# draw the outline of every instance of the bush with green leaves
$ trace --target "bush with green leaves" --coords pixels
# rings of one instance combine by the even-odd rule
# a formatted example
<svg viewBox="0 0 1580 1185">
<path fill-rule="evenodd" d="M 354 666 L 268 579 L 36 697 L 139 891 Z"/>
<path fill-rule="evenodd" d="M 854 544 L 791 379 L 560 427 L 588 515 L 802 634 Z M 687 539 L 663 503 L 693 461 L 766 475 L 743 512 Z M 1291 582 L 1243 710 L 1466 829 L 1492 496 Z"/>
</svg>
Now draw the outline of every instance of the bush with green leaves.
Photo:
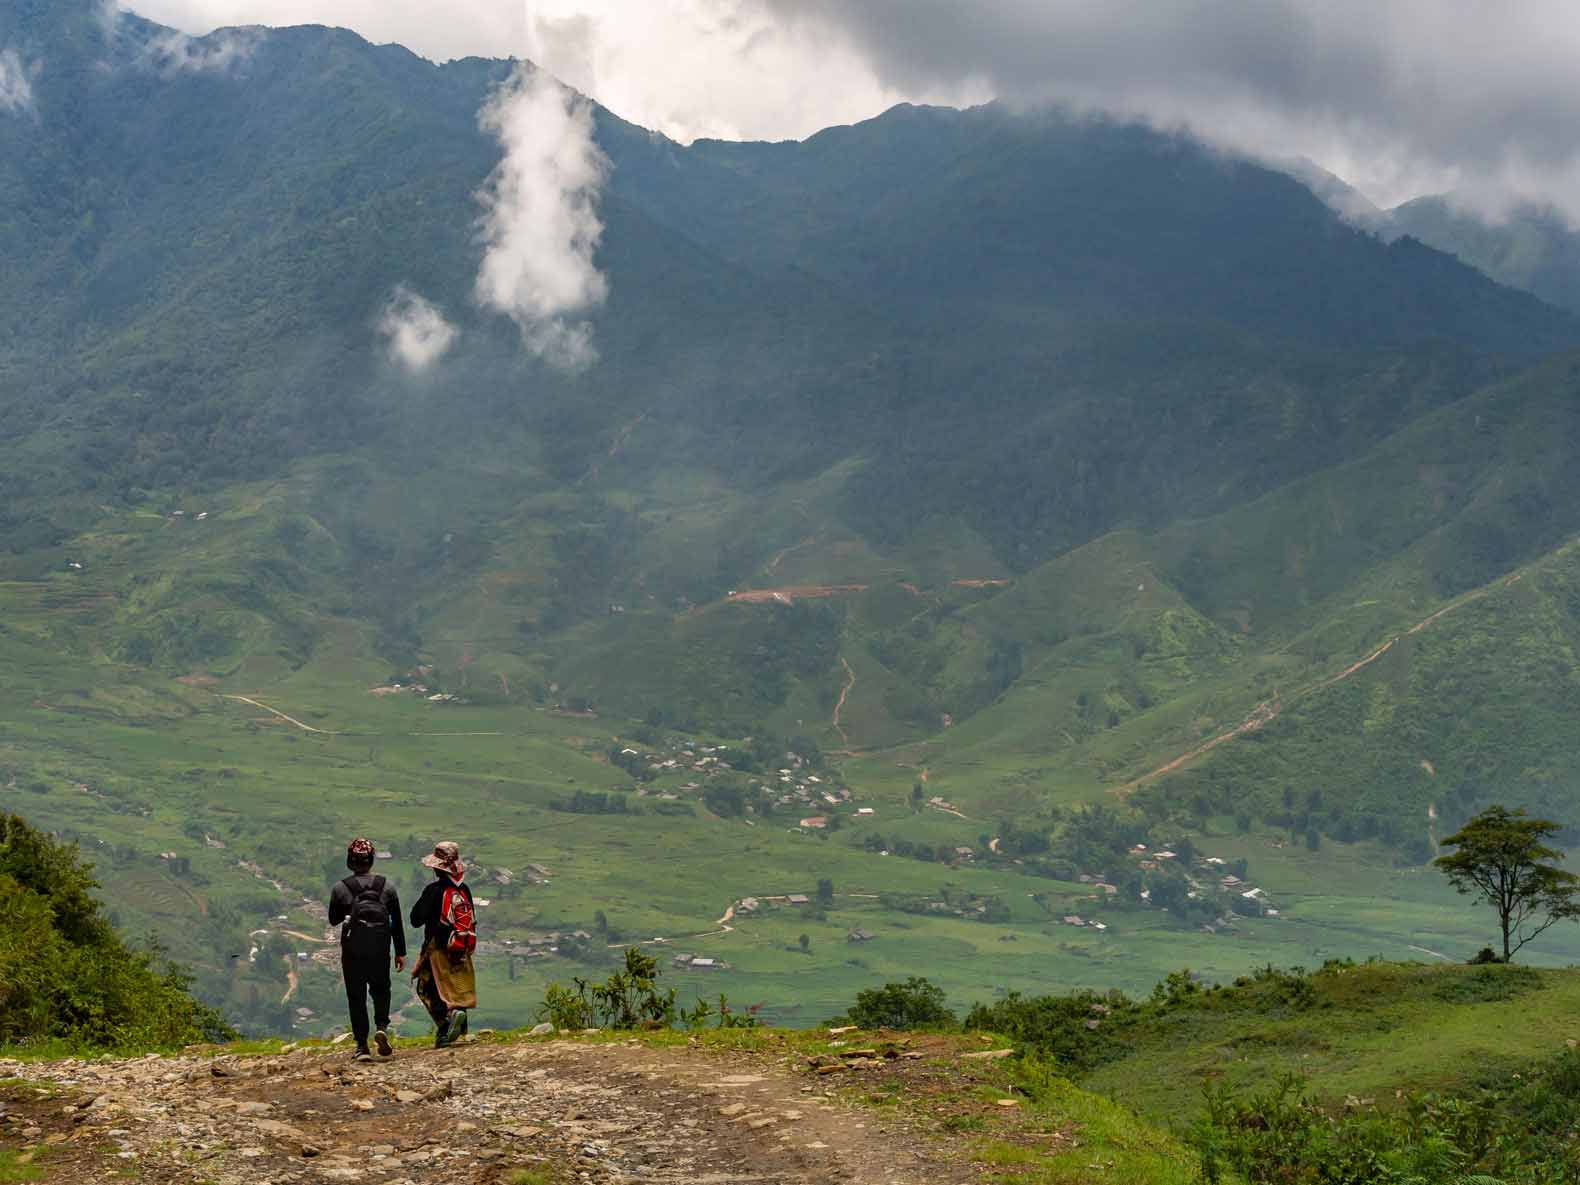
<svg viewBox="0 0 1580 1185">
<path fill-rule="evenodd" d="M 1201 1156 L 1204 1177 L 1210 1184 L 1237 1179 L 1249 1185 L 1554 1185 L 1580 1181 L 1580 1056 L 1571 1050 L 1532 1070 L 1453 1096 L 1421 1095 L 1389 1110 L 1356 1100 L 1330 1112 L 1309 1099 L 1305 1081 L 1293 1073 L 1268 1090 L 1239 1095 L 1221 1087 L 1207 1086 L 1204 1111 L 1187 1133 L 1188 1144 Z"/>
<path fill-rule="evenodd" d="M 925 978 L 912 976 L 903 983 L 890 982 L 880 987 L 859 992 L 856 1001 L 843 1020 L 862 1029 L 907 1029 L 952 1026 L 956 1023 L 956 1016 L 947 1006 L 944 991 Z"/>
<path fill-rule="evenodd" d="M 600 984 L 575 976 L 570 989 L 556 982 L 549 985 L 538 1015 L 559 1029 L 574 1030 L 597 1028 L 623 1029 L 672 1027 L 677 1013 L 675 988 L 662 993 L 658 987 L 658 960 L 641 952 L 639 948 L 631 947 L 625 951 L 623 967 Z"/>
<path fill-rule="evenodd" d="M 744 1010 L 732 1008 L 725 994 L 720 993 L 717 1007 L 700 998 L 690 1010 L 678 1008 L 676 988 L 660 991 L 658 960 L 633 947 L 626 949 L 623 967 L 601 984 L 573 977 L 572 987 L 550 983 L 538 1016 L 561 1030 L 602 1029 L 660 1029 L 673 1027 L 677 1019 L 692 1029 L 705 1028 L 711 1017 L 719 1028 L 755 1028 L 759 1023 L 756 1004 Z"/>
<path fill-rule="evenodd" d="M 760 1005 L 753 1005 L 744 1010 L 732 1008 L 725 993 L 720 993 L 716 1009 L 709 1001 L 699 997 L 692 1009 L 681 1011 L 681 1018 L 688 1029 L 697 1030 L 706 1028 L 711 1018 L 714 1022 L 714 1027 L 721 1029 L 756 1028 L 760 1023 L 758 1015 Z"/>
<path fill-rule="evenodd" d="M 1120 1040 L 1120 1033 L 1138 1014 L 1138 1008 L 1121 993 L 1113 992 L 1103 995 L 1085 990 L 1062 996 L 1026 997 L 1015 991 L 990 1004 L 976 1003 L 964 1019 L 965 1029 L 996 1033 L 1040 1052 L 1051 1055 L 1068 1071 L 1086 1072 L 1128 1053 L 1129 1047 Z"/>
<path fill-rule="evenodd" d="M 12 814 L 0 815 L 0 1044 L 59 1043 L 75 1049 L 145 1049 L 174 1047 L 200 1041 L 223 1040 L 235 1035 L 219 1014 L 191 997 L 186 972 L 162 962 L 159 950 L 133 951 L 117 936 L 91 895 L 96 883 L 74 847 L 59 843 Z"/>
</svg>

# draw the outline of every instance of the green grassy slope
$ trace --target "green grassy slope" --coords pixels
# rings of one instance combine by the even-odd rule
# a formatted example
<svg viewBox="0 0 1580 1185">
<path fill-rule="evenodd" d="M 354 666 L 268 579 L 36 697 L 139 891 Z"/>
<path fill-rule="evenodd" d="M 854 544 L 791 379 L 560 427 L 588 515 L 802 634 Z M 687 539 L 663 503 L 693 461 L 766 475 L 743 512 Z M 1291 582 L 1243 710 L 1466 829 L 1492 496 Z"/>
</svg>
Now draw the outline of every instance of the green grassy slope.
<svg viewBox="0 0 1580 1185">
<path fill-rule="evenodd" d="M 1290 1071 L 1305 1077 L 1313 1095 L 1328 1104 L 1341 1103 L 1347 1096 L 1388 1102 L 1417 1091 L 1450 1091 L 1493 1080 L 1563 1051 L 1572 1038 L 1579 981 L 1573 971 L 1540 971 L 1519 967 L 1454 967 L 1413 964 L 1334 966 L 1311 975 L 1308 991 L 1292 992 L 1287 981 L 1267 978 L 1231 992 L 1197 996 L 1142 1021 L 1121 1036 L 1122 1056 L 1082 1078 L 1085 1087 L 1125 1099 L 1144 1113 L 1163 1118 L 1191 1112 L 1205 1082 L 1240 1088 L 1265 1088 Z"/>
</svg>

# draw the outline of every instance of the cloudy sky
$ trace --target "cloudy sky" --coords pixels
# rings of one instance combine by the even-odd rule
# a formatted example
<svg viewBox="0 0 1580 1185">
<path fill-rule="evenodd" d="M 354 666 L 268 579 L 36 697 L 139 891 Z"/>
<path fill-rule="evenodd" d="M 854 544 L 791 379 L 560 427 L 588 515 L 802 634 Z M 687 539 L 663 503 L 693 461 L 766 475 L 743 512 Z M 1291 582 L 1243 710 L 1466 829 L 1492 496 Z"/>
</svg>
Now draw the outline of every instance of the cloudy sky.
<svg viewBox="0 0 1580 1185">
<path fill-rule="evenodd" d="M 1425 192 L 1457 188 L 1493 207 L 1511 195 L 1547 198 L 1580 215 L 1580 7 L 1571 0 L 1048 0 L 123 0 L 134 11 L 195 34 L 233 23 L 323 23 L 347 26 L 376 41 L 398 41 L 437 61 L 464 54 L 529 57 L 626 117 L 676 137 L 799 138 L 827 125 L 862 119 L 902 100 L 963 104 L 995 97 L 1014 102 L 1057 100 L 1132 114 L 1270 157 L 1311 157 L 1385 205 Z"/>
</svg>

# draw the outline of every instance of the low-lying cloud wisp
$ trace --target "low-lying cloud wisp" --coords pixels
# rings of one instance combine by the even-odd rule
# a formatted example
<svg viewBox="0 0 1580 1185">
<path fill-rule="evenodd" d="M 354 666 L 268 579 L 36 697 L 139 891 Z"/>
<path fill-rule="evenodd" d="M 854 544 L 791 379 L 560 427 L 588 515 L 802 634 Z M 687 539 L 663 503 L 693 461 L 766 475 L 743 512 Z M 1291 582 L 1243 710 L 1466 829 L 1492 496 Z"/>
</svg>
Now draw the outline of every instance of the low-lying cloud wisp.
<svg viewBox="0 0 1580 1185">
<path fill-rule="evenodd" d="M 518 325 L 526 348 L 560 370 L 580 370 L 597 360 L 591 323 L 578 319 L 605 302 L 609 286 L 594 259 L 603 231 L 597 203 L 611 164 L 596 142 L 591 105 L 544 72 L 522 63 L 482 110 L 480 125 L 500 140 L 506 154 L 477 196 L 484 209 L 481 225 L 485 252 L 475 286 L 475 297 L 482 307 L 510 316 Z"/>
<path fill-rule="evenodd" d="M 35 111 L 35 103 L 32 85 L 32 70 L 24 64 L 19 54 L 13 49 L 0 50 L 0 113 L 14 114 Z"/>
<path fill-rule="evenodd" d="M 438 307 L 405 285 L 398 285 L 381 314 L 378 330 L 385 339 L 390 359 L 414 374 L 425 372 L 441 359 L 455 342 L 458 332 Z"/>
<path fill-rule="evenodd" d="M 261 41 L 261 33 L 252 29 L 221 30 L 202 38 L 194 38 L 180 32 L 172 30 L 150 41 L 141 54 L 142 62 L 167 77 L 182 73 L 223 72 L 249 59 Z"/>
</svg>

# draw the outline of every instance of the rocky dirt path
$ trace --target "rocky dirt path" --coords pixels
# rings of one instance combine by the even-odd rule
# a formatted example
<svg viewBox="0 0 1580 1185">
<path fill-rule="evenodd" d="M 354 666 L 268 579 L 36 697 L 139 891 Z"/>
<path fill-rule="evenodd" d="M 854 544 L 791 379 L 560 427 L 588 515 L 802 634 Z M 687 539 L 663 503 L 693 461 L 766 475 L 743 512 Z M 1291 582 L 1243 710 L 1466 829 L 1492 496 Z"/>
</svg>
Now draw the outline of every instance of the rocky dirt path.
<svg viewBox="0 0 1580 1185">
<path fill-rule="evenodd" d="M 401 1049 L 388 1061 L 352 1063 L 342 1048 L 261 1055 L 0 1064 L 0 1148 L 22 1149 L 53 1180 L 83 1184 L 127 1180 L 245 1185 L 355 1181 L 375 1185 L 509 1185 L 513 1180 L 600 1185 L 635 1182 L 742 1185 L 948 1185 L 979 1177 L 899 1114 L 855 1107 L 793 1055 L 566 1041 L 508 1043 L 484 1041 L 445 1051 Z"/>
</svg>

